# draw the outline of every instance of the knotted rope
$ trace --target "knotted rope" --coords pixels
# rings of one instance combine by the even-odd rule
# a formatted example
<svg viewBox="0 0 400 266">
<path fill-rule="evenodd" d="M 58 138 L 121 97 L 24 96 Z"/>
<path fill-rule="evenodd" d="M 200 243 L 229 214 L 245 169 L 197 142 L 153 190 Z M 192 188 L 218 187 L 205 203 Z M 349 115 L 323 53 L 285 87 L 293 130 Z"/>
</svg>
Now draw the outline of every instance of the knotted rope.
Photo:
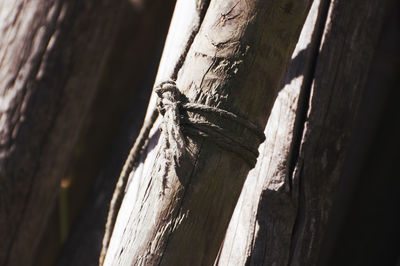
<svg viewBox="0 0 400 266">
<path fill-rule="evenodd" d="M 129 154 L 119 178 L 113 195 L 108 214 L 105 233 L 103 240 L 103 244 L 99 260 L 99 265 L 103 265 L 106 253 L 110 242 L 111 236 L 116 220 L 118 212 L 122 202 L 126 185 L 130 174 L 133 169 L 134 165 L 138 163 L 141 154 L 146 145 L 150 131 L 157 118 L 159 113 L 164 117 L 163 121 L 161 125 L 162 135 L 162 143 L 166 158 L 169 162 L 165 162 L 165 171 L 164 176 L 168 172 L 171 162 L 178 165 L 181 158 L 185 151 L 185 139 L 183 133 L 204 137 L 212 141 L 219 146 L 224 149 L 235 153 L 245 160 L 252 168 L 254 167 L 258 156 L 258 147 L 250 146 L 247 140 L 237 136 L 217 125 L 208 121 L 189 117 L 186 112 L 191 112 L 199 114 L 210 113 L 235 122 L 248 129 L 258 138 L 260 143 L 265 140 L 265 136 L 262 130 L 256 125 L 250 121 L 230 112 L 218 108 L 196 103 L 183 102 L 184 97 L 177 87 L 175 81 L 166 81 L 159 84 L 155 89 L 155 91 L 159 97 L 157 106 L 158 112 L 154 110 L 149 120 L 145 122 Z M 167 180 L 163 180 L 163 186 L 165 187 L 164 182 Z"/>
<path fill-rule="evenodd" d="M 187 113 L 190 112 L 201 115 L 206 113 L 210 113 L 229 120 L 246 128 L 257 137 L 260 143 L 265 140 L 265 136 L 262 130 L 254 123 L 240 116 L 225 110 L 197 103 L 193 103 L 185 102 L 185 97 L 179 90 L 173 80 L 161 82 L 155 89 L 155 91 L 159 97 L 157 105 L 159 112 L 164 118 L 161 125 L 162 135 L 162 143 L 167 159 L 173 160 L 175 164 L 179 165 L 179 160 L 185 151 L 185 142 L 184 133 L 191 135 L 204 137 L 212 141 L 220 147 L 236 154 L 249 164 L 252 169 L 255 165 L 259 154 L 258 149 L 254 144 L 250 146 L 249 141 L 216 124 L 206 119 L 204 115 L 200 118 L 189 117 Z"/>
</svg>

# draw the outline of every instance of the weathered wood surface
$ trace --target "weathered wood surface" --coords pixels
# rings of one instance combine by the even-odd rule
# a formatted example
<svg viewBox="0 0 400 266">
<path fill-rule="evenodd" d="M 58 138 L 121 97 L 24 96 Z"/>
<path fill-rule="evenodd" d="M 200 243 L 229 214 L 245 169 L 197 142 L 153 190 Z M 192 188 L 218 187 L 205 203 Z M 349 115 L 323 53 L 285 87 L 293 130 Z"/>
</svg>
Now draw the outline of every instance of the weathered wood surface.
<svg viewBox="0 0 400 266">
<path fill-rule="evenodd" d="M 179 71 L 182 65 L 193 40 L 198 31 L 206 9 L 209 3 L 207 0 L 201 1 L 183 1 L 176 5 L 165 44 L 155 83 L 156 84 L 169 79 L 176 79 Z M 120 209 L 124 198 L 125 189 L 128 181 L 124 173 L 121 173 L 116 185 L 109 208 L 105 232 L 104 234 L 102 248 L 99 259 L 99 264 L 103 265 L 114 229 L 119 209 Z M 153 127 L 153 123 L 154 116 L 158 117 L 158 112 L 156 108 L 156 99 L 155 94 L 152 94 L 144 121 L 142 131 L 148 127 L 153 128 L 152 135 L 158 126 Z M 145 135 L 141 132 L 138 137 L 140 139 L 150 137 Z M 135 149 L 136 142 L 135 142 L 130 153 Z M 153 145 L 151 138 L 149 145 Z M 133 162 L 133 165 L 137 165 L 137 162 Z M 122 171 L 125 172 L 125 164 Z M 158 125 L 158 120 L 154 123 Z M 127 160 L 130 160 L 128 156 Z"/>
<path fill-rule="evenodd" d="M 113 38 L 121 1 L 106 0 L 98 1 L 12 1 L 2 0 L 0 4 L 0 121 L 0 234 L 0 265 L 30 265 L 34 258 L 41 235 L 46 225 L 50 210 L 54 206 L 59 187 L 59 182 L 62 177 L 78 132 L 91 101 L 97 84 L 99 75 Z"/>
<path fill-rule="evenodd" d="M 195 35 L 198 31 L 202 20 L 204 5 L 208 5 L 208 1 L 203 1 L 199 2 L 193 1 L 177 1 L 166 40 L 156 79 L 155 84 L 168 79 L 177 74 L 175 68 L 183 63 L 184 58 L 181 57 L 188 52 L 187 50 Z M 159 120 L 157 120 L 153 126 L 149 135 L 148 143 L 144 150 L 140 159 L 141 163 L 136 170 L 135 174 L 142 172 L 144 158 L 154 157 L 154 152 L 153 148 L 157 144 L 159 135 L 158 132 Z M 155 94 L 152 94 L 149 103 L 143 125 L 144 127 L 151 120 L 154 112 L 156 112 L 156 104 L 157 98 Z M 111 228 L 114 239 L 119 239 L 123 233 L 122 226 L 116 226 Z M 121 212 L 116 223 L 126 224 L 130 210 Z M 103 242 L 103 248 L 102 252 L 113 253 L 118 246 L 114 245 L 105 248 Z M 128 193 L 119 207 L 124 210 L 123 204 L 130 202 L 135 199 L 126 199 L 134 193 Z M 110 262 L 104 262 L 103 254 L 100 254 L 99 263 L 107 264 Z M 141 177 L 133 179 L 137 182 Z M 130 186 L 128 182 L 125 191 Z M 115 189 L 118 190 L 118 183 Z M 119 206 L 114 206 L 115 210 Z M 107 255 L 109 258 L 113 255 Z"/>
<path fill-rule="evenodd" d="M 266 155 L 248 177 L 248 187 L 245 186 L 243 201 L 240 201 L 221 250 L 218 265 L 272 265 L 317 265 L 338 180 L 343 170 L 343 165 L 359 104 L 375 50 L 375 45 L 379 37 L 384 19 L 387 1 L 332 1 L 321 44 L 316 54 L 317 60 L 312 83 L 302 85 L 311 86 L 310 105 L 307 111 L 304 132 L 300 132 L 302 139 L 299 147 L 294 138 L 290 140 L 291 129 L 295 121 L 292 115 L 284 125 L 280 124 L 275 130 L 267 131 L 267 140 L 263 151 Z M 294 94 L 284 97 L 289 103 Z M 291 167 L 291 159 L 296 165 L 293 173 Z M 276 133 L 287 129 L 286 136 Z M 249 198 L 253 191 L 257 191 L 253 198 Z M 292 147 L 289 151 L 290 144 L 284 141 L 292 141 Z M 303 115 L 298 111 L 297 119 Z M 277 110 L 278 114 L 286 110 Z M 313 51 L 306 56 L 313 56 Z M 300 155 L 295 153 L 300 148 Z M 290 104 L 286 108 L 290 111 Z M 306 93 L 307 89 L 301 92 Z"/>
<path fill-rule="evenodd" d="M 242 159 L 231 153 L 220 149 L 209 141 L 196 138 L 188 138 L 188 152 L 192 158 L 185 157 L 181 166 L 177 169 L 178 175 L 168 175 L 167 188 L 163 191 L 162 177 L 158 173 L 163 162 L 159 160 L 163 152 L 159 146 L 151 146 L 143 164 L 139 165 L 131 179 L 117 222 L 106 259 L 105 265 L 157 264 L 170 265 L 209 265 L 213 264 L 249 167 Z M 246 2 L 222 1 L 211 1 L 200 30 L 196 36 L 177 81 L 179 89 L 192 101 L 219 107 L 237 113 L 243 113 L 262 127 L 266 124 L 269 113 L 279 88 L 280 81 L 295 45 L 310 4 L 310 1 L 283 1 L 276 3 L 261 1 Z M 230 122 L 217 121 L 245 137 L 249 137 L 249 133 Z"/>
<path fill-rule="evenodd" d="M 297 44 L 277 98 L 265 129 L 266 141 L 259 146 L 260 155 L 256 167 L 249 172 L 233 214 L 217 259 L 215 265 L 287 265 L 289 261 L 289 254 L 291 242 L 291 236 L 297 212 L 291 196 L 291 187 L 290 183 L 292 167 L 292 157 L 297 135 L 301 132 L 301 122 L 298 118 L 302 112 L 308 111 L 302 107 L 308 101 L 309 87 L 309 82 L 312 78 L 316 52 L 319 46 L 319 41 L 322 34 L 320 25 L 324 25 L 324 19 L 321 15 L 327 7 L 316 0 L 312 5 Z"/>
<path fill-rule="evenodd" d="M 71 179 L 71 187 L 68 191 L 70 208 L 69 207 L 71 229 L 69 238 L 59 256 L 57 266 L 69 265 L 80 266 L 98 265 L 98 259 L 101 248 L 108 208 L 113 190 L 123 164 L 131 146 L 138 134 L 144 117 L 162 51 L 162 46 L 165 41 L 175 2 L 174 0 L 163 0 L 147 1 L 133 2 L 126 1 L 120 14 L 120 23 L 116 40 L 112 48 L 104 70 L 96 97 L 90 110 L 67 172 L 66 177 Z M 87 193 L 89 185 L 92 191 Z"/>
<path fill-rule="evenodd" d="M 310 106 L 308 112 L 296 167 L 293 174 L 293 198 L 297 203 L 298 212 L 293 232 L 290 265 L 316 265 L 319 257 L 328 220 L 339 178 L 342 172 L 344 160 L 347 154 L 349 142 L 360 102 L 364 91 L 366 82 L 378 40 L 382 30 L 382 26 L 388 7 L 388 1 L 371 0 L 367 1 L 340 1 L 332 1 L 330 8 L 317 62 L 311 92 Z"/>
<path fill-rule="evenodd" d="M 385 16 L 385 21 L 376 48 L 368 75 L 364 92 L 351 138 L 349 150 L 344 163 L 343 172 L 339 182 L 329 221 L 328 230 L 325 235 L 323 242 L 321 258 L 319 265 L 333 266 L 340 265 L 400 265 L 399 248 L 398 240 L 400 236 L 400 217 L 398 212 L 400 204 L 398 165 L 400 160 L 400 124 L 393 121 L 400 121 L 400 111 L 398 107 L 400 74 L 400 1 L 391 0 L 389 9 Z"/>
</svg>

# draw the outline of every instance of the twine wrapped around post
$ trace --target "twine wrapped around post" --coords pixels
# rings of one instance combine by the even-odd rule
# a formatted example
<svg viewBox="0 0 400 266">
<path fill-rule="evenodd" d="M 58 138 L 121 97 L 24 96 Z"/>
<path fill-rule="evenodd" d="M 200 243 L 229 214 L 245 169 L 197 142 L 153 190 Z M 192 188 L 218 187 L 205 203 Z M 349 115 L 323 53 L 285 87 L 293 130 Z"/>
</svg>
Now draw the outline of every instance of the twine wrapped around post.
<svg viewBox="0 0 400 266">
<path fill-rule="evenodd" d="M 202 116 L 203 119 L 189 117 L 186 112 L 192 112 L 198 114 L 211 113 L 241 125 L 250 130 L 259 140 L 259 144 L 265 140 L 265 136 L 262 130 L 254 123 L 240 116 L 222 109 L 197 103 L 185 103 L 184 95 L 180 92 L 176 85 L 175 81 L 169 80 L 160 83 L 155 89 L 155 91 L 159 97 L 157 105 L 159 112 L 163 117 L 163 121 L 161 125 L 162 135 L 162 141 L 161 145 L 163 145 L 167 160 L 172 161 L 179 166 L 179 161 L 185 151 L 185 142 L 184 133 L 191 135 L 204 137 L 212 141 L 220 147 L 235 153 L 248 163 L 251 168 L 255 166 L 258 155 L 258 145 L 251 145 L 244 138 L 240 137 L 218 125 L 208 121 L 206 117 Z"/>
<path fill-rule="evenodd" d="M 161 143 L 164 153 L 165 159 L 163 167 L 163 187 L 165 190 L 166 184 L 166 177 L 172 167 L 179 166 L 186 149 L 186 146 L 184 134 L 204 137 L 212 141 L 221 148 L 235 153 L 248 163 L 251 168 L 255 166 L 258 155 L 258 146 L 250 146 L 246 140 L 213 123 L 204 119 L 198 119 L 189 117 L 186 112 L 191 112 L 199 114 L 211 113 L 235 122 L 250 130 L 257 138 L 260 144 L 265 140 L 265 136 L 262 130 L 254 123 L 242 117 L 230 112 L 218 108 L 196 103 L 184 102 L 185 97 L 178 89 L 174 80 L 168 80 L 161 83 L 155 87 L 155 91 L 159 97 L 157 105 L 158 112 L 154 110 L 149 121 L 145 122 L 129 154 L 119 178 L 113 195 L 108 214 L 105 233 L 103 240 L 103 244 L 99 260 L 99 265 L 103 265 L 119 209 L 123 200 L 124 192 L 130 173 L 138 162 L 142 151 L 146 145 L 149 133 L 158 116 L 159 112 L 163 117 L 163 121 L 161 125 L 162 136 Z"/>
</svg>

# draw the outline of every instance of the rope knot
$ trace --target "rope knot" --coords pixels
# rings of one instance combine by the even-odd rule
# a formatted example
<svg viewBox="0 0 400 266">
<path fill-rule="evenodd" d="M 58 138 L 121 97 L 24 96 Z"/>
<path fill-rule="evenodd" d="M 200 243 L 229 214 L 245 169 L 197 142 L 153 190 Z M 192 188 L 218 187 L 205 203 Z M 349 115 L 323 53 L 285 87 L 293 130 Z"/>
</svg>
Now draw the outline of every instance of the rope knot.
<svg viewBox="0 0 400 266">
<path fill-rule="evenodd" d="M 157 94 L 159 98 L 158 97 L 157 107 L 161 115 L 165 116 L 164 115 L 167 109 L 173 108 L 177 108 L 179 107 L 181 103 L 180 101 L 182 97 L 182 94 L 177 87 L 175 82 L 170 80 L 169 81 L 165 81 L 160 83 L 155 89 L 155 93 Z"/>
<path fill-rule="evenodd" d="M 154 89 L 159 98 L 157 104 L 158 109 L 163 118 L 161 125 L 163 143 L 167 161 L 173 161 L 179 165 L 179 161 L 185 150 L 185 139 L 183 133 L 207 138 L 222 148 L 235 153 L 245 160 L 251 167 L 255 166 L 258 155 L 258 145 L 265 140 L 265 136 L 262 130 L 254 123 L 243 117 L 222 109 L 198 103 L 192 103 L 187 101 L 185 97 L 179 90 L 176 85 L 175 81 L 169 80 L 161 83 Z M 204 114 L 211 113 L 218 117 L 224 118 L 244 127 L 258 139 L 257 145 L 240 136 L 235 132 L 231 132 L 220 125 L 212 123 Z M 187 116 L 187 112 L 195 113 L 201 115 L 203 118 Z M 180 114 L 181 111 L 185 111 L 185 115 Z"/>
<path fill-rule="evenodd" d="M 171 161 L 172 159 L 178 165 L 181 158 L 185 151 L 185 140 L 181 130 L 180 113 L 181 100 L 183 95 L 182 94 L 177 87 L 175 81 L 169 80 L 160 83 L 155 89 L 156 94 L 158 95 L 157 108 L 159 112 L 164 118 L 161 124 L 161 129 L 163 133 L 163 139 L 162 139 L 165 152 L 167 155 L 167 160 Z"/>
</svg>

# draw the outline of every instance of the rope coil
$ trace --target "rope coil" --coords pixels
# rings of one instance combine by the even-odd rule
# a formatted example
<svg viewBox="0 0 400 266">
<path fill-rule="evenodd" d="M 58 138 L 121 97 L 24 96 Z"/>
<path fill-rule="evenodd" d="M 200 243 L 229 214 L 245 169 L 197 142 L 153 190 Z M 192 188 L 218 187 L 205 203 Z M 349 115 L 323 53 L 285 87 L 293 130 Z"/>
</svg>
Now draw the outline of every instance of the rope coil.
<svg viewBox="0 0 400 266">
<path fill-rule="evenodd" d="M 163 117 L 163 121 L 161 125 L 161 130 L 163 133 L 163 143 L 166 153 L 175 153 L 169 154 L 170 160 L 173 156 L 175 163 L 179 164 L 179 160 L 185 151 L 185 142 L 184 133 L 191 135 L 204 137 L 212 141 L 220 147 L 236 154 L 249 164 L 252 169 L 255 165 L 259 154 L 258 148 L 251 144 L 245 139 L 236 135 L 220 126 L 205 119 L 188 117 L 187 112 L 192 112 L 198 114 L 207 113 L 211 113 L 232 121 L 246 128 L 256 136 L 261 144 L 265 140 L 265 136 L 262 130 L 254 123 L 240 116 L 225 110 L 197 103 L 184 103 L 184 96 L 179 90 L 174 81 L 168 80 L 161 83 L 154 89 L 159 98 L 157 104 L 158 111 Z"/>
</svg>

